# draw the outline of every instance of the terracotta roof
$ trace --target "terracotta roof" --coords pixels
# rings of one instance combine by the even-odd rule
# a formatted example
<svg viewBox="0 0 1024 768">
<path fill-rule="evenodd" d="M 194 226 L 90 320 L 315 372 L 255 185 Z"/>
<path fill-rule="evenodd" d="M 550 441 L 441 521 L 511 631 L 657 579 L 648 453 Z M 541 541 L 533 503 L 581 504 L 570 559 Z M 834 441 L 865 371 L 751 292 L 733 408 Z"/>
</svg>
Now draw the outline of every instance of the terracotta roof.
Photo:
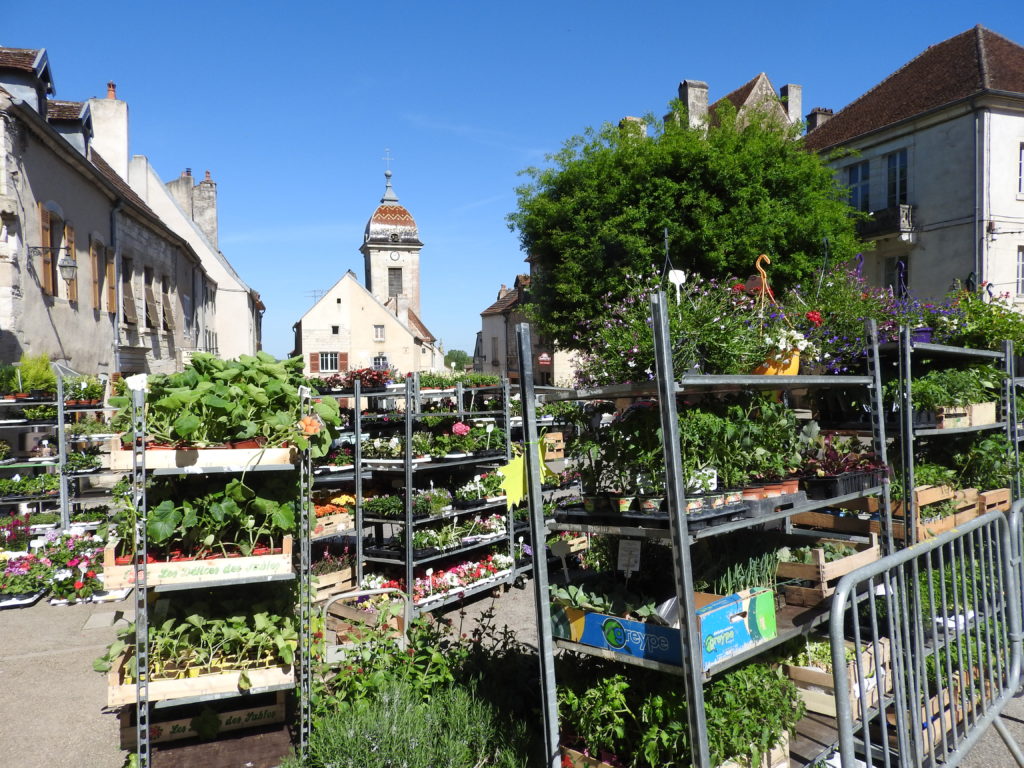
<svg viewBox="0 0 1024 768">
<path fill-rule="evenodd" d="M 1024 94 L 1024 48 L 988 29 L 979 25 L 929 48 L 838 113 L 805 137 L 805 147 L 815 151 L 827 149 L 873 131 L 986 90 L 1000 90 Z"/>
<path fill-rule="evenodd" d="M 53 100 L 51 99 L 47 101 L 47 118 L 59 120 L 79 120 L 85 102 Z"/>
<path fill-rule="evenodd" d="M 95 150 L 90 147 L 89 152 L 89 157 L 94 166 L 113 184 L 124 198 L 149 215 L 159 220 L 159 218 L 139 196 Z"/>
<path fill-rule="evenodd" d="M 491 305 L 481 313 L 481 316 L 488 316 L 502 314 L 508 311 L 518 304 L 519 291 L 513 288 L 508 290 Z"/>
<path fill-rule="evenodd" d="M 435 341 L 435 338 L 412 309 L 408 309 L 408 313 L 409 327 L 413 330 L 414 334 L 423 340 L 429 342 Z"/>
<path fill-rule="evenodd" d="M 35 71 L 35 64 L 39 53 L 39 49 L 30 49 L 0 48 L 0 68 L 17 69 L 31 72 Z"/>
</svg>

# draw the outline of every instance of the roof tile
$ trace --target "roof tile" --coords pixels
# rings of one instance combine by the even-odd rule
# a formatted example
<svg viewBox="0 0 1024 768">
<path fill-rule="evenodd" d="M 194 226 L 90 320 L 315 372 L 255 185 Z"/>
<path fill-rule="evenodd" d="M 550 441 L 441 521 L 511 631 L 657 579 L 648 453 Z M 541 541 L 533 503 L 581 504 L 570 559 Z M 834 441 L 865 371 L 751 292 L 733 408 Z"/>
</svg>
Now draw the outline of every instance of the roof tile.
<svg viewBox="0 0 1024 768">
<path fill-rule="evenodd" d="M 38 49 L 30 49 L 0 48 L 0 68 L 18 69 L 31 72 L 35 70 L 35 64 L 39 51 Z"/>
<path fill-rule="evenodd" d="M 84 103 L 80 102 L 56 100 L 51 99 L 47 101 L 47 119 L 68 120 L 78 120 L 81 115 Z"/>
<path fill-rule="evenodd" d="M 824 124 L 805 136 L 805 147 L 815 151 L 828 149 L 870 132 L 956 101 L 987 89 L 1001 90 L 1024 94 L 1024 48 L 1002 36 L 979 25 L 929 48 L 839 112 Z"/>
</svg>

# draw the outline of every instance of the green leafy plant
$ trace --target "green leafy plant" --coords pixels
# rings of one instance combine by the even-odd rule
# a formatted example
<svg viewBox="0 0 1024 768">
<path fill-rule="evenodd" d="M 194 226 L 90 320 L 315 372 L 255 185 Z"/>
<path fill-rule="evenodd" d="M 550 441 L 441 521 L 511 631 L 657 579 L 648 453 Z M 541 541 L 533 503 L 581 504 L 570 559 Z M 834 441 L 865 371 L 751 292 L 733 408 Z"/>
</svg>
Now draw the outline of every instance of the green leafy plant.
<svg viewBox="0 0 1024 768">
<path fill-rule="evenodd" d="M 47 355 L 41 354 L 36 356 L 26 355 L 21 356 L 19 369 L 22 388 L 21 391 L 41 391 L 52 396 L 56 391 L 56 376 L 52 369 L 52 365 Z"/>
</svg>

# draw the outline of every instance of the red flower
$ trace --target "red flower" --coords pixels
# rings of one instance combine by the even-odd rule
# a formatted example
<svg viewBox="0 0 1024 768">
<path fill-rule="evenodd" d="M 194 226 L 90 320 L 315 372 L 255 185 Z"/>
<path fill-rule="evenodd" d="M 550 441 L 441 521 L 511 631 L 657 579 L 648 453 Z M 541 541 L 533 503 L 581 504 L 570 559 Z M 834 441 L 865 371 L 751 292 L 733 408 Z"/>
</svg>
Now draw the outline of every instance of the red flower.
<svg viewBox="0 0 1024 768">
<path fill-rule="evenodd" d="M 746 287 L 744 283 L 735 283 L 731 288 L 732 293 L 740 293 L 745 291 Z"/>
<path fill-rule="evenodd" d="M 815 327 L 819 327 L 823 321 L 822 314 L 817 311 L 808 311 L 805 316 Z"/>
<path fill-rule="evenodd" d="M 74 587 L 75 591 L 83 589 L 85 585 L 84 582 L 80 581 L 75 581 L 74 583 Z"/>
<path fill-rule="evenodd" d="M 96 572 L 91 570 L 86 572 L 86 577 L 90 579 L 95 578 L 96 576 Z"/>
</svg>

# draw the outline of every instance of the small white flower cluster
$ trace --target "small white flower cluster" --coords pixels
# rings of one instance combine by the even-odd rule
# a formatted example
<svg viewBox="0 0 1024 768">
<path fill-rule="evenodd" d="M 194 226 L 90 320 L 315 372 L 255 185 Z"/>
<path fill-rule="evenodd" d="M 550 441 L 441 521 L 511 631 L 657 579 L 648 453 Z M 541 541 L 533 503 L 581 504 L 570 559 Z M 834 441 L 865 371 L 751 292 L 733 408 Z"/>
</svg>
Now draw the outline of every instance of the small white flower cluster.
<svg viewBox="0 0 1024 768">
<path fill-rule="evenodd" d="M 791 329 L 783 329 L 776 335 L 765 336 L 765 340 L 775 361 L 783 361 L 788 360 L 794 352 L 801 353 L 806 351 L 813 356 L 814 348 L 812 344 L 801 332 Z"/>
</svg>

